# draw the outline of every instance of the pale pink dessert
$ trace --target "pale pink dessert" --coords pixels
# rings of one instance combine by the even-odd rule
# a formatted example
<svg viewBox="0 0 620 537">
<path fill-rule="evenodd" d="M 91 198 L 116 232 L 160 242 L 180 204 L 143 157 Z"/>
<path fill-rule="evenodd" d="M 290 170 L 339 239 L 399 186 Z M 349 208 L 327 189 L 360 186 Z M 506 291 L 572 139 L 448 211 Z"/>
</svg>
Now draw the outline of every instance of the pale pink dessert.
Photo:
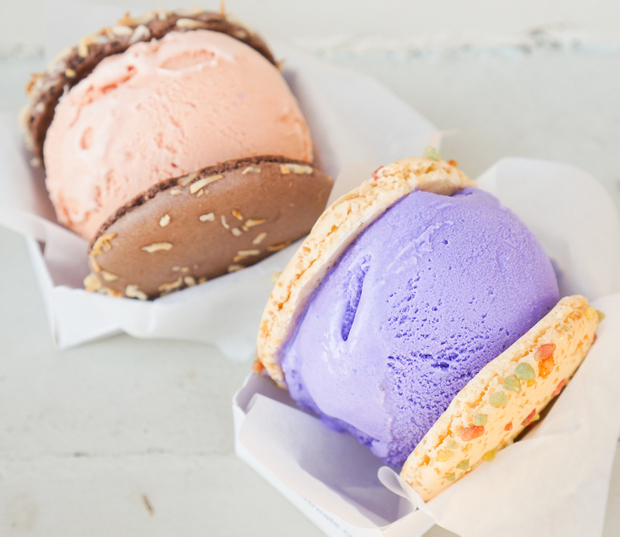
<svg viewBox="0 0 620 537">
<path fill-rule="evenodd" d="M 173 32 L 158 40 L 135 43 L 126 52 L 105 58 L 91 74 L 61 98 L 45 140 L 44 153 L 48 188 L 60 222 L 91 241 L 101 226 L 120 207 L 162 180 L 183 175 L 226 160 L 269 154 L 307 161 L 312 161 L 312 142 L 301 111 L 279 71 L 255 50 L 226 34 L 205 30 L 181 33 Z"/>
</svg>

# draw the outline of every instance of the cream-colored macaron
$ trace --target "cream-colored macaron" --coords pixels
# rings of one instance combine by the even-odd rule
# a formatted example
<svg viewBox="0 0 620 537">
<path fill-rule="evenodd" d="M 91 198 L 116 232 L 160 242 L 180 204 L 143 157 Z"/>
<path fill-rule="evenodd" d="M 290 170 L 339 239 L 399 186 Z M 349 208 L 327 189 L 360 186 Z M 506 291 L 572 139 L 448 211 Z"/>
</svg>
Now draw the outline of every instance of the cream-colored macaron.
<svg viewBox="0 0 620 537">
<path fill-rule="evenodd" d="M 523 336 L 499 356 L 487 364 L 454 398 L 448 408 L 426 434 L 404 464 L 401 475 L 427 502 L 484 461 L 492 461 L 498 450 L 510 444 L 520 432 L 538 417 L 543 408 L 560 392 L 586 355 L 593 342 L 598 321 L 598 313 L 582 295 L 562 298 L 551 311 Z"/>
</svg>

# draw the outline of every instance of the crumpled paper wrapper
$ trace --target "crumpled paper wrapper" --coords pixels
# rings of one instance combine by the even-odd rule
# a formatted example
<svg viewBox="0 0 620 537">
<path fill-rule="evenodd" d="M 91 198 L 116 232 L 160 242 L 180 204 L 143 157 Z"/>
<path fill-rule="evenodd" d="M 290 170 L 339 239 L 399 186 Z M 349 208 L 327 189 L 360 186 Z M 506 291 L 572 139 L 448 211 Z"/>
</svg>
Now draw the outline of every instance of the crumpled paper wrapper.
<svg viewBox="0 0 620 537">
<path fill-rule="evenodd" d="M 30 155 L 24 150 L 16 115 L 0 116 L 0 224 L 31 238 L 28 244 L 57 346 L 65 348 L 122 331 L 139 338 L 164 338 L 197 341 L 214 344 L 231 359 L 241 361 L 250 358 L 253 354 L 260 315 L 273 286 L 271 279 L 273 274 L 282 270 L 295 249 L 294 245 L 252 267 L 149 302 L 91 294 L 84 291 L 82 281 L 88 273 L 86 240 L 58 225 L 45 189 L 42 171 L 29 167 Z M 284 43 L 266 37 L 276 56 L 285 60 L 283 73 L 297 97 L 311 129 L 321 165 L 331 177 L 352 175 L 357 177 L 359 170 L 371 170 L 397 159 L 421 154 L 437 129 L 432 124 L 373 79 L 326 64 Z M 54 2 L 47 5 L 47 56 L 51 57 L 64 46 L 77 42 L 81 36 L 113 23 L 131 7 L 91 6 L 74 2 Z M 338 179 L 331 200 L 345 192 Z"/>
<path fill-rule="evenodd" d="M 428 528 L 423 519 L 429 517 L 441 526 L 463 537 L 517 537 L 533 535 L 540 537 L 594 537 L 602 534 L 609 483 L 620 427 L 620 406 L 616 400 L 620 375 L 620 218 L 612 200 L 599 182 L 581 170 L 563 164 L 519 158 L 502 159 L 478 179 L 480 187 L 492 193 L 517 214 L 537 236 L 551 258 L 559 278 L 561 295 L 582 293 L 606 316 L 597 329 L 598 337 L 589 354 L 546 417 L 524 439 L 500 451 L 493 462 L 485 463 L 426 504 L 392 469 L 385 467 L 350 436 L 329 431 L 317 418 L 296 408 L 284 390 L 277 389 L 269 380 L 253 375 L 238 393 L 233 406 L 238 426 L 237 445 L 280 483 L 339 520 L 358 529 L 347 532 L 356 535 L 393 535 L 421 536 Z M 328 534 L 342 535 L 336 529 Z"/>
</svg>

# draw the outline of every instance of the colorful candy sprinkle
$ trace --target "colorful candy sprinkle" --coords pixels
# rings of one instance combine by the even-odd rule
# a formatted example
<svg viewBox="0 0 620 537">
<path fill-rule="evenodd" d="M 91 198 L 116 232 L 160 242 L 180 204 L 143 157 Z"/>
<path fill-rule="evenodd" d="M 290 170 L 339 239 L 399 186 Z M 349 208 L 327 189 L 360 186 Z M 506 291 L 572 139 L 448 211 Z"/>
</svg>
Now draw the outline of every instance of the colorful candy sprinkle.
<svg viewBox="0 0 620 537">
<path fill-rule="evenodd" d="M 591 306 L 585 310 L 585 315 L 586 319 L 591 320 L 592 320 L 598 316 L 597 311 L 596 309 Z"/>
<path fill-rule="evenodd" d="M 536 352 L 535 357 L 536 361 L 541 361 L 548 358 L 553 356 L 556 348 L 556 343 L 547 343 L 549 344 L 544 344 L 539 347 Z"/>
<path fill-rule="evenodd" d="M 511 431 L 513 429 L 513 425 L 512 422 L 508 422 L 504 428 L 505 431 Z"/>
<path fill-rule="evenodd" d="M 498 449 L 499 448 L 495 448 L 487 452 L 482 456 L 482 460 L 489 462 L 493 461 L 497 453 Z"/>
<path fill-rule="evenodd" d="M 598 321 L 600 322 L 605 318 L 605 314 L 602 311 L 598 310 L 597 311 Z"/>
<path fill-rule="evenodd" d="M 446 448 L 449 449 L 458 449 L 459 445 L 458 444 L 454 439 L 450 438 L 445 444 Z"/>
<path fill-rule="evenodd" d="M 528 426 L 534 419 L 536 415 L 536 409 L 535 409 L 523 420 L 522 424 L 524 427 Z"/>
<path fill-rule="evenodd" d="M 548 377 L 554 369 L 555 365 L 554 359 L 552 356 L 539 361 L 539 375 L 544 379 Z"/>
<path fill-rule="evenodd" d="M 540 346 L 537 350 L 535 354 L 535 360 L 539 362 L 539 374 L 543 379 L 548 377 L 553 370 L 555 366 L 553 355 L 557 346 L 553 343 L 548 343 Z"/>
<path fill-rule="evenodd" d="M 530 364 L 524 362 L 519 364 L 516 368 L 515 373 L 517 379 L 524 381 L 531 381 L 535 379 L 535 372 L 533 368 Z"/>
<path fill-rule="evenodd" d="M 482 426 L 486 425 L 487 421 L 488 418 L 486 414 L 477 414 L 473 419 L 473 421 L 474 425 L 478 426 Z"/>
<path fill-rule="evenodd" d="M 452 457 L 453 453 L 452 451 L 445 449 L 439 449 L 437 453 L 437 461 L 440 462 L 445 462 L 449 460 Z"/>
<path fill-rule="evenodd" d="M 460 470 L 466 471 L 470 469 L 469 460 L 470 459 L 464 459 L 455 467 Z"/>
<path fill-rule="evenodd" d="M 553 393 L 550 395 L 553 397 L 558 395 L 566 384 L 567 379 L 563 379 L 557 386 Z"/>
<path fill-rule="evenodd" d="M 451 473 L 446 476 L 446 480 L 451 482 L 455 480 L 455 473 Z"/>
<path fill-rule="evenodd" d="M 489 400 L 490 404 L 495 407 L 501 407 L 505 406 L 508 402 L 508 398 L 506 394 L 501 391 L 499 391 L 492 394 Z"/>
<path fill-rule="evenodd" d="M 519 380 L 516 375 L 509 375 L 505 380 L 503 385 L 506 390 L 513 391 L 517 393 L 521 393 L 521 384 Z"/>
<path fill-rule="evenodd" d="M 430 145 L 425 148 L 423 153 L 423 157 L 432 160 L 437 161 L 437 162 L 441 160 L 441 155 L 440 151 L 436 148 Z"/>
<path fill-rule="evenodd" d="M 472 426 L 465 428 L 461 429 L 459 436 L 464 442 L 468 442 L 483 435 L 484 433 L 484 426 Z"/>
</svg>

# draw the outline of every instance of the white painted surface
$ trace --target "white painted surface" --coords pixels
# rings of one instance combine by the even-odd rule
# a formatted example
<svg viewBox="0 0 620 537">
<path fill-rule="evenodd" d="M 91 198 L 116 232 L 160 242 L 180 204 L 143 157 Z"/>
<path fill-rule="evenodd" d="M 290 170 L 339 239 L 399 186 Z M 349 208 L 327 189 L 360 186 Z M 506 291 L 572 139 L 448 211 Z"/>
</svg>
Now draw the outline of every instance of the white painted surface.
<svg viewBox="0 0 620 537">
<path fill-rule="evenodd" d="M 311 2 L 276 0 L 227 0 L 227 9 L 259 30 L 274 35 L 317 44 L 336 43 L 343 45 L 359 44 L 366 46 L 378 43 L 412 43 L 424 47 L 469 44 L 485 46 L 522 39 L 529 33 L 540 30 L 592 42 L 620 42 L 620 3 L 610 0 L 467 0 L 435 0 L 431 2 L 414 2 L 410 0 L 318 0 Z M 22 0 L 18 2 L 3 0 L 3 16 L 0 22 L 0 45 L 6 46 L 17 43 L 33 46 L 43 44 L 45 0 Z M 190 7 L 197 3 L 190 0 L 160 0 L 154 4 L 151 0 L 131 0 L 132 11 L 136 13 L 157 7 L 169 8 Z M 104 3 L 126 9 L 127 0 L 82 0 L 83 3 L 98 4 Z M 211 0 L 200 3 L 204 8 L 219 9 L 219 0 Z"/>
<path fill-rule="evenodd" d="M 123 336 L 60 353 L 54 349 L 22 238 L 0 228 L 0 534 L 50 537 L 195 535 L 318 536 L 319 531 L 233 454 L 231 399 L 250 367 L 231 364 L 210 347 L 193 344 L 141 341 Z M 620 21 L 620 3 L 555 0 L 510 2 L 440 0 L 423 4 L 401 1 L 286 2 L 278 0 L 228 2 L 228 8 L 263 31 L 288 36 L 344 66 L 374 75 L 442 128 L 458 131 L 444 142 L 444 155 L 457 160 L 474 177 L 502 156 L 512 155 L 550 158 L 583 167 L 602 180 L 620 207 L 620 100 L 620 51 L 616 45 Z M 0 44 L 41 44 L 42 1 L 9 2 L 4 0 L 0 32 Z M 30 72 L 41 68 L 41 58 L 0 59 L 0 111 L 15 110 L 23 103 L 22 90 Z M 499 46 L 506 41 L 522 42 L 528 31 L 541 26 L 561 36 L 581 34 L 584 42 L 608 47 L 556 46 L 530 37 L 532 47 Z M 611 485 L 605 537 L 620 535 L 620 458 Z M 461 42 L 475 43 L 474 50 L 450 47 Z M 448 533 L 435 527 L 427 536 L 444 537 Z M 391 38 L 396 49 L 386 50 Z"/>
</svg>

